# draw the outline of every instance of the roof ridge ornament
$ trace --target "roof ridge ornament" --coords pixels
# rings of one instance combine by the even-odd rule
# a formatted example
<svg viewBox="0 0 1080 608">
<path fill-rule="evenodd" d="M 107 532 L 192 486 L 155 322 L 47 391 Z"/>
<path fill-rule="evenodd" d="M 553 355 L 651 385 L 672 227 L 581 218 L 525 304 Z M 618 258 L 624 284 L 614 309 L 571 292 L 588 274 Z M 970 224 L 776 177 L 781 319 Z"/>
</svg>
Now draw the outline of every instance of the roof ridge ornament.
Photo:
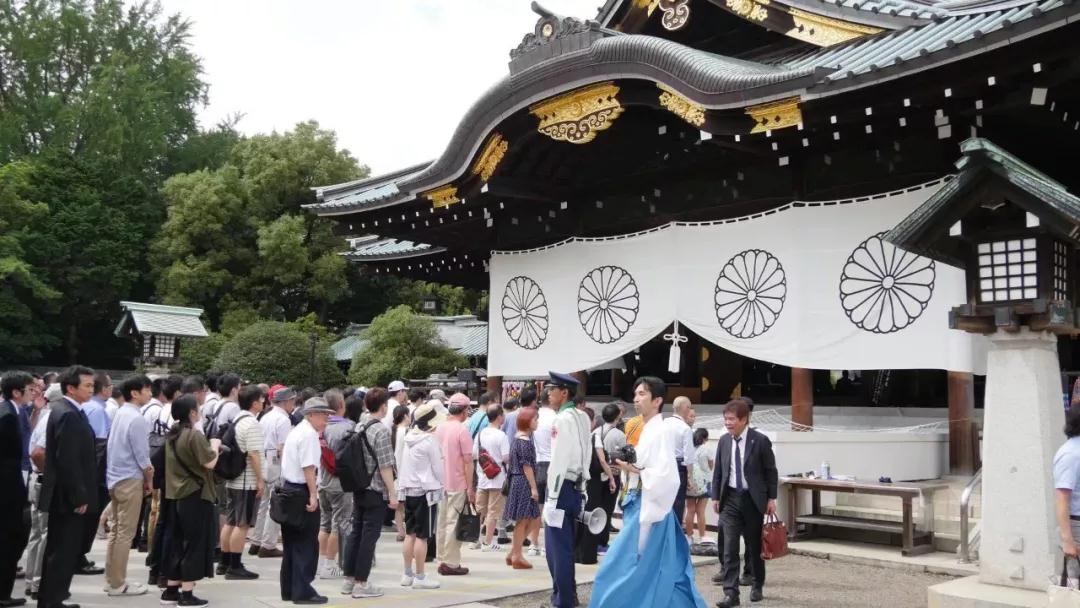
<svg viewBox="0 0 1080 608">
<path fill-rule="evenodd" d="M 622 113 L 624 109 L 617 97 L 620 89 L 613 82 L 609 81 L 583 87 L 533 105 L 528 110 L 539 119 L 538 131 L 556 141 L 563 141 L 575 144 L 585 144 L 593 141 L 598 133 L 611 127 L 613 123 Z"/>
<path fill-rule="evenodd" d="M 541 17 L 534 27 L 534 31 L 525 35 L 519 45 L 510 51 L 511 63 L 511 72 L 515 73 L 542 61 L 556 56 L 590 47 L 594 41 L 606 35 L 616 33 L 602 27 L 598 22 L 591 20 L 583 20 L 571 17 L 560 16 L 542 7 L 537 1 L 531 3 L 531 9 Z"/>
</svg>

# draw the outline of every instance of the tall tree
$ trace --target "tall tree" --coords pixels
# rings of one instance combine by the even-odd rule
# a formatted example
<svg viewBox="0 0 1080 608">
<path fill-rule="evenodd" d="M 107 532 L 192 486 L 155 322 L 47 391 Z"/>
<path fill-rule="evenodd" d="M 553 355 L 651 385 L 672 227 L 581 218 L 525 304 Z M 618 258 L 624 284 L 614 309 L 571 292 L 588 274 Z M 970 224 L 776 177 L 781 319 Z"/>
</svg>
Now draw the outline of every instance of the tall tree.
<svg viewBox="0 0 1080 608">
<path fill-rule="evenodd" d="M 0 167 L 17 162 L 27 174 L 23 198 L 45 205 L 45 212 L 26 226 L 21 240 L 22 277 L 31 276 L 49 290 L 25 288 L 4 294 L 3 310 L 35 310 L 35 346 L 22 350 L 27 358 L 56 343 L 64 346 L 58 357 L 71 361 L 126 347 L 102 329 L 119 315 L 119 299 L 148 294 L 147 247 L 165 216 L 159 189 L 172 153 L 196 132 L 195 108 L 205 100 L 206 85 L 201 81 L 199 62 L 188 47 L 189 24 L 178 16 L 165 17 L 156 3 L 129 4 L 119 0 L 0 0 Z M 0 351 L 19 352 L 27 338 L 19 336 L 20 316 L 0 314 Z M 94 349 L 89 353 L 81 351 L 81 342 L 93 339 Z"/>
</svg>

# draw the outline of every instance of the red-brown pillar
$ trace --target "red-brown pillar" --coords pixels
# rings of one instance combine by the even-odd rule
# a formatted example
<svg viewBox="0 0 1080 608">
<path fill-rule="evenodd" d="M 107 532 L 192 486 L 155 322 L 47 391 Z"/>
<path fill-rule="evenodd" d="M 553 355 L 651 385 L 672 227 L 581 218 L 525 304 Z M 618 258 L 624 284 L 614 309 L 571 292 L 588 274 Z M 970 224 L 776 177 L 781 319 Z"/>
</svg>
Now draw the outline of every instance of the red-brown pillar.
<svg viewBox="0 0 1080 608">
<path fill-rule="evenodd" d="M 801 427 L 811 427 L 813 423 L 813 387 L 812 370 L 804 368 L 791 368 L 791 400 L 792 404 L 791 415 L 794 430 L 809 430 Z"/>
<path fill-rule="evenodd" d="M 498 397 L 500 404 L 502 400 L 502 376 L 488 376 L 486 380 L 486 390 L 495 393 Z"/>
<path fill-rule="evenodd" d="M 971 475 L 975 473 L 976 449 L 975 439 L 973 377 L 971 373 L 955 372 L 947 372 L 948 384 L 949 453 L 950 473 L 956 475 Z"/>
</svg>

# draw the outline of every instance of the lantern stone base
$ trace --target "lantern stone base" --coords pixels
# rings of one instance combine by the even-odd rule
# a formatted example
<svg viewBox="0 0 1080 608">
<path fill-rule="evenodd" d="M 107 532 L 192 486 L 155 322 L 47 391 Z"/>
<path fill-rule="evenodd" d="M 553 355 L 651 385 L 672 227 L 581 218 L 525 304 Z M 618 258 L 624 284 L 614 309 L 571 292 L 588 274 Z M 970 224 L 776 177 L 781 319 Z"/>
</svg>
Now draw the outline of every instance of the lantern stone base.
<svg viewBox="0 0 1080 608">
<path fill-rule="evenodd" d="M 928 608 L 1045 608 L 1047 601 L 1046 590 L 1038 591 L 981 583 L 978 576 L 970 576 L 928 587 Z"/>
<path fill-rule="evenodd" d="M 1057 537 L 1053 506 L 1052 458 L 1064 438 L 1062 432 L 1064 420 L 1056 336 L 1048 332 L 1035 332 L 1022 328 L 1012 332 L 999 330 L 990 336 L 991 346 L 988 353 L 983 440 L 983 473 L 980 581 L 992 585 L 1030 589 L 1044 593 L 1050 576 L 1054 574 Z"/>
</svg>

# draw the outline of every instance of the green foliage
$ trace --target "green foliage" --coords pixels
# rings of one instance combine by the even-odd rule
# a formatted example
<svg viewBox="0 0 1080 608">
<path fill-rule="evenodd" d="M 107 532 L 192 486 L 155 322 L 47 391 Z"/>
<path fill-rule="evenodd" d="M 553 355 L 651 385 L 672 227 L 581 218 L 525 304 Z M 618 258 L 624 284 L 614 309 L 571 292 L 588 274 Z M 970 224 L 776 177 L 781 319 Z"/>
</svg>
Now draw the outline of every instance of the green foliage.
<svg viewBox="0 0 1080 608">
<path fill-rule="evenodd" d="M 325 320 L 327 305 L 348 295 L 345 263 L 337 253 L 346 247 L 343 240 L 332 233 L 329 222 L 302 211 L 301 205 L 315 201 L 310 187 L 356 179 L 367 174 L 367 168 L 359 166 L 347 151 L 337 151 L 335 134 L 307 121 L 288 133 L 255 136 L 238 141 L 224 166 L 172 176 L 162 189 L 168 206 L 168 217 L 154 248 L 153 263 L 160 276 L 159 295 L 165 302 L 203 307 L 213 327 L 220 327 L 227 308 L 251 308 L 264 318 L 291 320 L 315 311 Z"/>
<path fill-rule="evenodd" d="M 227 336 L 221 333 L 211 333 L 207 338 L 193 340 L 185 340 L 181 347 L 181 358 L 177 372 L 186 375 L 204 375 L 213 370 L 213 363 L 228 340 Z"/>
<path fill-rule="evenodd" d="M 375 318 L 364 334 L 367 344 L 355 354 L 348 377 L 350 383 L 369 386 L 384 385 L 397 378 L 422 378 L 434 373 L 446 373 L 468 365 L 465 358 L 447 346 L 440 337 L 434 324 L 429 318 L 415 313 L 405 304 L 389 310 Z"/>
<path fill-rule="evenodd" d="M 342 385 L 344 378 L 337 365 L 326 341 L 317 341 L 314 371 L 311 366 L 311 338 L 294 325 L 275 321 L 263 321 L 254 324 L 236 334 L 222 348 L 213 365 L 214 371 L 238 373 L 243 378 L 258 382 L 311 386 L 321 389 Z"/>
</svg>

